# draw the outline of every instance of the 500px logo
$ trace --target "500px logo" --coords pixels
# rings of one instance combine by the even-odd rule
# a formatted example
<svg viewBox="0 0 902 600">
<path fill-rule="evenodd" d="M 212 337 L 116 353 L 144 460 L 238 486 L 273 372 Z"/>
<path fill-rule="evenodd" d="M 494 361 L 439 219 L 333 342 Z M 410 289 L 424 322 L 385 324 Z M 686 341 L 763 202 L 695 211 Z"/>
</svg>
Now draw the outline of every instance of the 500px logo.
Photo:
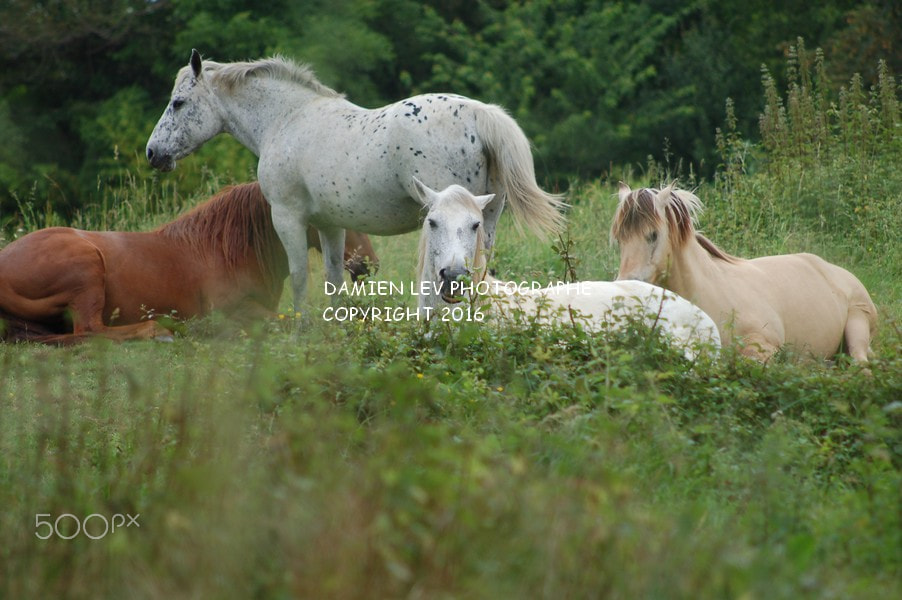
<svg viewBox="0 0 902 600">
<path fill-rule="evenodd" d="M 139 514 L 133 516 L 126 514 L 114 514 L 110 520 L 98 513 L 91 514 L 81 520 L 75 515 L 68 513 L 59 514 L 54 521 L 41 519 L 45 517 L 51 517 L 51 513 L 38 513 L 35 517 L 35 535 L 40 539 L 47 539 L 55 535 L 60 538 L 67 540 L 72 539 L 81 533 L 94 540 L 101 539 L 109 533 L 115 533 L 117 528 L 129 527 L 133 526 L 140 527 L 138 520 Z M 69 521 L 73 521 L 75 525 L 65 525 Z M 94 522 L 89 530 L 89 522 Z M 46 527 L 42 533 L 41 527 Z M 61 530 L 61 522 L 64 524 Z"/>
</svg>

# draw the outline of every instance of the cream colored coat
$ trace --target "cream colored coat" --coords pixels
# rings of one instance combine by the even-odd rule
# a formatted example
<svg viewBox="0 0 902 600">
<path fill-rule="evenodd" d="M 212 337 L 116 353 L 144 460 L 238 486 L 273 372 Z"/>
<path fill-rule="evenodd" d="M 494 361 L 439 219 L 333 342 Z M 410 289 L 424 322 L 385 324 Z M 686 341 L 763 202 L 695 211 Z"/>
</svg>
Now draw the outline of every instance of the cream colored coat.
<svg viewBox="0 0 902 600">
<path fill-rule="evenodd" d="M 832 357 L 845 341 L 846 350 L 855 360 L 866 361 L 870 350 L 870 340 L 876 328 L 876 308 L 863 284 L 851 273 L 812 254 L 793 254 L 744 259 L 727 255 L 694 229 L 693 218 L 702 206 L 692 193 L 670 188 L 632 191 L 622 183 L 620 202 L 611 232 L 621 247 L 621 264 L 618 279 L 638 279 L 662 285 L 698 305 L 717 322 L 723 344 L 740 341 L 743 353 L 764 360 L 785 345 L 799 352 L 822 358 Z"/>
</svg>

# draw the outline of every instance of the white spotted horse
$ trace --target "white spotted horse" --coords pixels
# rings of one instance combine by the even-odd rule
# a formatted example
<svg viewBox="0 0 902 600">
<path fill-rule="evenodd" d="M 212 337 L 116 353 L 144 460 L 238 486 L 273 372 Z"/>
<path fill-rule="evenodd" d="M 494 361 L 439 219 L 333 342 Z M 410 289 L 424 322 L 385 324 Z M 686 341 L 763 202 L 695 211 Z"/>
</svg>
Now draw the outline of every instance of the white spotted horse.
<svg viewBox="0 0 902 600">
<path fill-rule="evenodd" d="M 146 153 L 152 166 L 165 171 L 220 132 L 229 133 L 258 156 L 258 179 L 272 207 L 273 222 L 288 255 L 295 307 L 305 298 L 307 282 L 307 226 L 313 224 L 319 231 L 327 281 L 340 285 L 344 230 L 348 228 L 376 235 L 392 235 L 413 231 L 422 221 L 422 211 L 411 182 L 414 176 L 439 189 L 458 183 L 476 194 L 496 194 L 484 208 L 486 250 L 493 246 L 497 222 L 504 206 L 510 205 L 517 225 L 541 234 L 559 231 L 565 222 L 561 197 L 541 191 L 536 181 L 530 143 L 518 125 L 502 108 L 453 94 L 423 94 L 376 109 L 361 108 L 317 80 L 309 68 L 279 57 L 249 62 L 223 63 L 203 61 L 195 49 L 188 64 L 177 75 L 170 101 L 147 142 Z"/>
</svg>

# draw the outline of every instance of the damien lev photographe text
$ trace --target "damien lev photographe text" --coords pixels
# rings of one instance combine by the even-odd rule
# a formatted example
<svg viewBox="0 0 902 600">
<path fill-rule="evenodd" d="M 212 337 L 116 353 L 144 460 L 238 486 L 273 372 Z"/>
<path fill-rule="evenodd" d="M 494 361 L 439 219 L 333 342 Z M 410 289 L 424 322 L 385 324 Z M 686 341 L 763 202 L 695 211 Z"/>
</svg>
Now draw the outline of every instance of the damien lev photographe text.
<svg viewBox="0 0 902 600">
<path fill-rule="evenodd" d="M 329 282 L 324 282 L 324 291 L 326 295 L 372 296 L 383 296 L 402 295 L 409 293 L 414 296 L 437 295 L 441 293 L 441 283 L 429 281 L 400 283 L 382 280 L 365 280 L 351 283 L 345 282 L 338 286 Z M 520 293 L 537 290 L 553 290 L 557 288 L 568 286 L 575 286 L 575 290 L 571 287 L 571 293 L 581 294 L 588 293 L 582 289 L 582 283 L 572 283 L 558 282 L 547 284 L 523 281 L 517 282 L 494 281 L 453 282 L 453 293 L 461 295 L 468 295 L 474 293 L 480 295 L 488 294 L 492 295 Z"/>
</svg>

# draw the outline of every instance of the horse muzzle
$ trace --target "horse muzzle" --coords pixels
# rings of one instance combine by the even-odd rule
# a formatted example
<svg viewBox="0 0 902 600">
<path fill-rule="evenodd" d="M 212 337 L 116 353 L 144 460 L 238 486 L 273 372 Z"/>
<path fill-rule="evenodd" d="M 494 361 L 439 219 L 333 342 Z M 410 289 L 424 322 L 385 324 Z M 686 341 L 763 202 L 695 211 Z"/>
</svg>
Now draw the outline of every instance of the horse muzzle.
<svg viewBox="0 0 902 600">
<path fill-rule="evenodd" d="M 441 298 L 447 303 L 452 304 L 458 303 L 463 300 L 466 282 L 463 278 L 470 275 L 469 270 L 456 268 L 444 268 L 439 271 L 439 277 L 441 282 L 440 291 Z"/>
<path fill-rule="evenodd" d="M 165 172 L 171 171 L 175 168 L 176 162 L 173 156 L 168 154 L 163 154 L 154 150 L 152 147 L 148 146 L 146 152 L 147 158 L 153 168 Z"/>
</svg>

